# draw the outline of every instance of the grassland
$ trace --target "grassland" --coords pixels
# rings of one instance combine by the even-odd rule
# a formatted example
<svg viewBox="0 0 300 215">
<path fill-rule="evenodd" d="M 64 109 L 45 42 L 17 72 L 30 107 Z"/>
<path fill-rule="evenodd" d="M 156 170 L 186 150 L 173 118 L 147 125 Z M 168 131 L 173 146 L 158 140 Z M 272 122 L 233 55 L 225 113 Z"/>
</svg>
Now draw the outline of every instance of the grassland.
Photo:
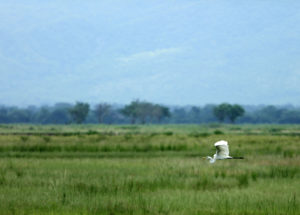
<svg viewBox="0 0 300 215">
<path fill-rule="evenodd" d="M 153 125 L 135 126 L 125 125 L 115 126 L 93 125 L 66 126 L 8 125 L 0 125 L 0 214 L 200 214 L 275 214 L 300 214 L 300 125 L 224 125 L 212 124 L 210 125 Z M 213 142 L 222 139 L 229 140 L 231 155 L 244 156 L 245 160 L 231 160 L 217 161 L 213 166 L 201 157 L 214 154 Z"/>
</svg>

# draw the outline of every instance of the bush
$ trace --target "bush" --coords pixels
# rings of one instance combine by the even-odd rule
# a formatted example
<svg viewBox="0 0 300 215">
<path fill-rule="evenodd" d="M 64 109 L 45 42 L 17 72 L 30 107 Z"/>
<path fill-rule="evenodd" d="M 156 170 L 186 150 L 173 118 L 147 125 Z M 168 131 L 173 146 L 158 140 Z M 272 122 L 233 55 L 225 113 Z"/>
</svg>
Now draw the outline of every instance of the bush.
<svg viewBox="0 0 300 215">
<path fill-rule="evenodd" d="M 220 130 L 215 130 L 214 133 L 216 135 L 221 135 L 225 133 Z"/>
</svg>

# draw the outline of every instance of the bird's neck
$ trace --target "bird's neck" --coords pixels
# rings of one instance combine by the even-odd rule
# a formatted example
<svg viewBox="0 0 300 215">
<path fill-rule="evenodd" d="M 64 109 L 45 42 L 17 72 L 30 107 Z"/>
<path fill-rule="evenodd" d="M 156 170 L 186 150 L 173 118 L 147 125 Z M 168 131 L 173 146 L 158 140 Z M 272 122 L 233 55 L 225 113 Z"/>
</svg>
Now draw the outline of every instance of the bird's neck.
<svg viewBox="0 0 300 215">
<path fill-rule="evenodd" d="M 208 159 L 210 163 L 214 163 L 216 159 L 216 158 L 215 154 L 213 158 L 209 156 L 207 156 L 207 160 Z"/>
</svg>

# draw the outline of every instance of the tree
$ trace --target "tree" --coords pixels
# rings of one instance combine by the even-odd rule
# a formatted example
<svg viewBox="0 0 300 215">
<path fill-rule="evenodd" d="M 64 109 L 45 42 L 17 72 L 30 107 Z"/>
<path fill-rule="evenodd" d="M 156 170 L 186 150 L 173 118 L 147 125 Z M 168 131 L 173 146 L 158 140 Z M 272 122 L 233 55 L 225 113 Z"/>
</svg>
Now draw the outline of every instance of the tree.
<svg viewBox="0 0 300 215">
<path fill-rule="evenodd" d="M 0 107 L 0 123 L 8 123 L 9 121 L 8 112 L 7 108 L 4 107 Z"/>
<path fill-rule="evenodd" d="M 220 122 L 224 122 L 225 119 L 229 112 L 231 108 L 231 105 L 227 103 L 223 103 L 217 106 L 213 109 L 214 114 L 216 117 Z"/>
<path fill-rule="evenodd" d="M 169 108 L 156 104 L 151 104 L 153 103 L 143 101 L 135 100 L 136 101 L 132 101 L 129 105 L 126 105 L 122 110 L 121 108 L 121 113 L 126 116 L 131 118 L 131 122 L 132 124 L 136 122 L 138 120 L 143 124 L 144 124 L 148 121 L 153 121 L 153 119 L 156 119 L 159 123 L 164 117 L 168 117 L 171 115 L 169 109 Z"/>
<path fill-rule="evenodd" d="M 56 109 L 54 109 L 50 114 L 48 118 L 48 123 L 55 124 L 66 124 L 70 122 L 70 119 L 68 113 L 68 109 L 58 108 Z M 82 122 L 77 122 L 80 123 Z"/>
<path fill-rule="evenodd" d="M 234 123 L 236 119 L 244 114 L 245 112 L 244 108 L 237 104 L 233 105 L 226 103 L 222 103 L 214 108 L 214 114 L 220 122 L 225 122 L 223 121 L 227 118 L 229 119 L 231 123 Z"/>
<path fill-rule="evenodd" d="M 8 109 L 8 117 L 12 123 L 29 123 L 32 117 L 31 112 L 25 109 L 21 109 L 16 107 L 12 107 Z"/>
<path fill-rule="evenodd" d="M 134 100 L 136 101 L 132 101 L 129 105 L 127 105 L 122 109 L 120 110 L 121 114 L 123 114 L 125 116 L 129 117 L 131 121 L 131 124 L 134 124 L 136 122 L 138 114 L 138 110 L 139 100 Z"/>
<path fill-rule="evenodd" d="M 211 122 L 215 122 L 216 120 L 216 116 L 215 118 L 214 111 L 215 105 L 211 104 L 209 104 L 205 105 L 202 109 L 201 107 L 200 117 L 199 115 L 200 121 L 201 123 L 205 122 L 206 123 Z"/>
<path fill-rule="evenodd" d="M 300 110 L 285 110 L 281 115 L 280 120 L 279 118 L 279 123 L 284 123 L 299 124 L 300 122 Z"/>
<path fill-rule="evenodd" d="M 188 121 L 187 117 L 188 115 L 186 109 L 183 107 L 176 107 L 172 112 L 172 119 L 174 120 L 170 122 L 175 123 L 187 123 Z"/>
<path fill-rule="evenodd" d="M 146 123 L 147 118 L 149 118 L 151 117 L 152 107 L 153 106 L 151 103 L 147 102 L 141 102 L 138 100 L 134 100 L 136 101 L 132 101 L 131 104 L 125 106 L 121 111 L 122 114 L 126 116 L 131 118 L 131 123 L 134 124 L 139 118 L 139 120 L 142 124 Z"/>
<path fill-rule="evenodd" d="M 110 113 L 111 109 L 111 105 L 110 105 L 106 103 L 101 103 L 97 105 L 95 111 L 95 113 L 97 117 L 99 123 L 103 123 L 105 116 L 106 116 Z"/>
<path fill-rule="evenodd" d="M 272 123 L 278 123 L 279 120 L 281 116 L 284 111 L 285 110 L 276 107 L 272 105 L 268 105 L 257 112 L 257 114 L 256 114 L 259 120 L 259 121 L 263 122 Z"/>
<path fill-rule="evenodd" d="M 227 114 L 229 119 L 232 122 L 230 123 L 234 123 L 237 118 L 241 116 L 243 116 L 243 115 L 245 112 L 244 108 L 241 106 L 237 104 L 233 105 L 231 105 Z"/>
<path fill-rule="evenodd" d="M 188 117 L 189 121 L 192 123 L 199 123 L 201 119 L 201 109 L 200 107 L 192 106 L 189 112 Z"/>
<path fill-rule="evenodd" d="M 166 117 L 170 117 L 171 115 L 169 108 L 161 105 L 155 104 L 157 105 L 152 106 L 151 118 L 152 117 L 153 117 L 160 123 L 162 119 Z"/>
<path fill-rule="evenodd" d="M 151 118 L 151 114 L 153 105 L 151 103 L 145 102 L 139 102 L 137 108 L 137 116 L 141 123 L 144 124 L 146 123 L 147 119 L 147 118 Z"/>
<path fill-rule="evenodd" d="M 89 110 L 89 104 L 81 102 L 77 102 L 75 106 L 69 109 L 69 112 L 73 121 L 74 122 L 79 124 L 83 122 L 86 118 L 88 114 Z"/>
</svg>

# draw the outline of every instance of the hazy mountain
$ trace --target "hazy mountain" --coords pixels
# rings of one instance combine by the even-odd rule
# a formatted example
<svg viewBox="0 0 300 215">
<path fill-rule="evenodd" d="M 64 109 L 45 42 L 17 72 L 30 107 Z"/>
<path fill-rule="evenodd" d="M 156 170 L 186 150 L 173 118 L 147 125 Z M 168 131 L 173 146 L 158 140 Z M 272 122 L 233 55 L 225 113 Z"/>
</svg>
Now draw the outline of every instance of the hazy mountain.
<svg viewBox="0 0 300 215">
<path fill-rule="evenodd" d="M 199 104 L 229 102 L 248 104 L 300 104 L 299 96 L 300 90 L 299 80 L 300 76 L 300 27 L 300 1 L 243 1 L 231 0 L 227 1 L 185 0 L 147 1 L 112 0 L 108 1 L 87 1 L 29 0 L 25 2 L 19 1 L 0 1 L 0 99 L 1 103 L 23 105 L 61 102 L 73 102 L 77 100 L 95 103 L 99 101 L 126 103 L 136 98 L 167 104 Z"/>
</svg>

